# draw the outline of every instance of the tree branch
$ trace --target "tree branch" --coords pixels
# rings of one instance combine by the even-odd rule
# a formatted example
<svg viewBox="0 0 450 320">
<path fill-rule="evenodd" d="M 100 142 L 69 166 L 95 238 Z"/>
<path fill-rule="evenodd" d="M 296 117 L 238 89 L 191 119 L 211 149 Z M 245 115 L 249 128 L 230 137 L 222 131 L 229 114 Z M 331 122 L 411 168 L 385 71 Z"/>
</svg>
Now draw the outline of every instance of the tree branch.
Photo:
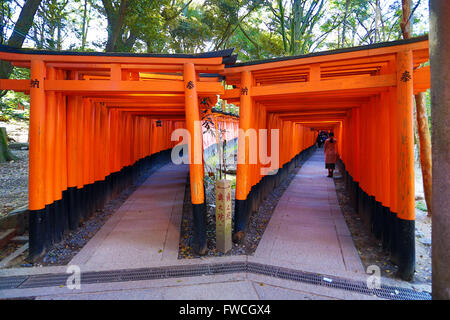
<svg viewBox="0 0 450 320">
<path fill-rule="evenodd" d="M 244 35 L 254 46 L 256 50 L 258 60 L 259 58 L 260 60 L 260 50 L 258 45 L 255 41 L 250 38 L 246 31 L 242 28 L 241 24 L 238 25 L 240 29 Z"/>
</svg>

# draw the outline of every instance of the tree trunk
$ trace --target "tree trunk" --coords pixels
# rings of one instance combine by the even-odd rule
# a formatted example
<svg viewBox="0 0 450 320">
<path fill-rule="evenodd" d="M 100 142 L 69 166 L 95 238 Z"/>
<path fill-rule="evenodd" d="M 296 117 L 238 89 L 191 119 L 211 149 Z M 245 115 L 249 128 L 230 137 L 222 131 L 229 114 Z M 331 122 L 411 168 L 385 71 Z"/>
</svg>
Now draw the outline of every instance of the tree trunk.
<svg viewBox="0 0 450 320">
<path fill-rule="evenodd" d="M 424 192 L 425 192 L 425 198 L 428 210 L 428 215 L 431 215 L 432 211 L 431 201 L 432 185 L 431 148 L 431 139 L 427 121 L 426 105 L 425 100 L 424 93 L 420 93 L 415 96 L 416 102 L 416 115 L 417 119 L 420 149 L 420 158 L 422 171 Z M 412 29 L 410 21 L 411 7 L 412 0 L 402 0 L 402 8 L 403 12 L 401 24 L 400 23 L 404 39 L 408 39 L 411 37 Z"/>
<path fill-rule="evenodd" d="M 431 75 L 431 101 L 433 169 L 433 188 L 432 201 L 433 205 L 432 228 L 432 295 L 435 300 L 450 300 L 450 274 L 449 270 L 450 260 L 450 239 L 449 235 L 450 225 L 450 190 L 449 186 L 450 176 L 450 146 L 449 142 L 450 130 L 450 79 L 448 75 L 448 67 L 450 63 L 450 2 L 446 0 L 430 0 L 430 53 Z"/>
<path fill-rule="evenodd" d="M 6 128 L 2 127 L 0 127 L 0 163 L 13 160 L 17 160 L 18 158 L 12 154 L 10 150 L 9 151 L 7 136 Z"/>
<path fill-rule="evenodd" d="M 284 1 L 280 0 L 278 2 L 280 18 L 281 33 L 283 42 L 283 47 L 286 54 L 288 50 L 287 45 L 286 33 L 285 20 L 285 11 L 283 6 L 283 2 Z"/>
<path fill-rule="evenodd" d="M 88 0 L 85 0 L 84 3 L 83 19 L 82 26 L 82 32 L 81 49 L 84 51 L 86 43 L 87 33 L 87 8 Z"/>
<path fill-rule="evenodd" d="M 429 217 L 432 213 L 431 201 L 432 189 L 432 168 L 431 145 L 431 138 L 429 133 L 428 118 L 426 111 L 426 104 L 425 93 L 422 92 L 415 95 L 416 107 L 416 114 L 418 127 L 420 146 L 420 158 L 422 171 L 424 190 L 425 198 L 428 210 Z M 422 132 L 425 134 L 420 134 Z"/>
<path fill-rule="evenodd" d="M 411 12 L 411 6 L 412 0 L 402 0 L 402 19 L 400 23 L 400 25 L 404 40 L 405 39 L 409 39 L 411 36 L 412 31 L 411 30 L 410 16 Z"/>
<path fill-rule="evenodd" d="M 123 30 L 123 26 L 125 19 L 128 4 L 128 0 L 121 0 L 118 10 L 114 9 L 112 2 L 107 0 L 102 0 L 105 10 L 106 14 L 108 23 L 108 38 L 105 50 L 107 52 L 111 52 L 115 51 L 117 45 L 117 41 L 121 38 Z"/>
<path fill-rule="evenodd" d="M 250 38 L 250 37 L 246 31 L 245 31 L 241 25 L 240 23 L 239 26 L 239 27 L 244 36 L 252 43 L 255 48 L 256 52 L 257 59 L 260 59 L 260 50 L 257 42 Z"/>
<path fill-rule="evenodd" d="M 23 6 L 13 31 L 6 45 L 16 48 L 20 48 L 22 46 L 25 39 L 31 27 L 33 22 L 34 16 L 42 0 L 27 0 Z M 12 65 L 8 62 L 0 61 L 0 79 L 7 79 L 12 71 Z"/>
<path fill-rule="evenodd" d="M 294 0 L 292 6 L 292 30 L 291 45 L 292 49 L 291 50 L 291 54 L 298 54 L 299 49 L 299 42 L 301 37 L 300 30 L 302 22 L 303 16 L 303 8 L 299 0 Z"/>
<path fill-rule="evenodd" d="M 342 22 L 342 34 L 341 38 L 342 43 L 342 47 L 346 46 L 345 45 L 346 31 L 347 19 L 349 8 L 350 0 L 346 0 L 345 6 L 345 10 Z M 338 47 L 340 47 L 339 40 L 338 41 Z"/>
<path fill-rule="evenodd" d="M 379 24 L 381 20 L 381 14 L 380 1 L 378 0 L 376 0 L 375 19 L 375 31 L 374 33 L 375 37 L 375 41 L 373 42 L 381 41 L 381 38 L 379 28 Z"/>
<path fill-rule="evenodd" d="M 61 51 L 62 47 L 62 29 L 61 31 L 62 25 L 61 27 L 62 22 L 62 18 L 63 17 L 59 16 L 57 26 L 57 43 L 56 47 L 58 51 Z"/>
</svg>

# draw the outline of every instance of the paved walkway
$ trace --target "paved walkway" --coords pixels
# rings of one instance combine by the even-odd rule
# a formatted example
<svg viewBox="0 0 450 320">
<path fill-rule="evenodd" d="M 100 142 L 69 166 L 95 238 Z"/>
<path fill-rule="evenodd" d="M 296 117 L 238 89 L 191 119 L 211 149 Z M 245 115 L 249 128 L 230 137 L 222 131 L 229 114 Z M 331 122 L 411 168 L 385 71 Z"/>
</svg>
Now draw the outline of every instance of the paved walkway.
<svg viewBox="0 0 450 320">
<path fill-rule="evenodd" d="M 353 279 L 365 279 L 364 270 L 339 207 L 333 181 L 325 176 L 323 150 L 318 150 L 302 167 L 280 200 L 254 256 L 232 256 L 195 259 L 177 259 L 180 226 L 185 185 L 187 174 L 187 166 L 166 165 L 147 179 L 108 221 L 68 265 L 79 265 L 82 272 L 91 271 L 130 269 L 178 265 L 208 264 L 246 261 Z M 87 284 L 83 284 L 81 290 L 72 291 L 65 287 L 54 287 L 0 290 L 0 298 L 33 297 L 40 299 L 229 299 L 373 299 L 373 297 L 349 291 L 244 272 L 240 273 L 148 280 Z M 10 269 L 0 270 L 0 277 L 52 273 L 66 273 L 66 266 L 54 267 Z"/>
<path fill-rule="evenodd" d="M 282 265 L 301 270 L 348 277 L 355 273 L 364 273 L 364 269 L 352 239 L 339 205 L 333 179 L 327 177 L 328 172 L 324 167 L 324 158 L 323 149 L 318 149 L 301 168 L 281 198 L 266 229 L 255 254 L 255 258 L 261 259 L 266 263 Z"/>
<path fill-rule="evenodd" d="M 377 299 L 377 297 L 350 291 L 331 288 L 249 273 L 233 273 L 229 274 L 149 280 L 88 284 L 82 284 L 80 289 L 71 290 L 65 286 L 59 286 L 0 290 L 0 299 L 8 299 L 20 297 L 31 297 L 40 300 L 144 300 L 150 299 L 167 300 L 338 300 L 361 299 L 366 300 Z"/>
<path fill-rule="evenodd" d="M 126 201 L 78 254 L 72 260 L 69 264 L 79 265 L 84 270 L 97 270 L 146 267 L 162 261 L 168 261 L 177 262 L 181 219 L 188 165 L 180 165 L 168 164 L 150 176 Z"/>
</svg>

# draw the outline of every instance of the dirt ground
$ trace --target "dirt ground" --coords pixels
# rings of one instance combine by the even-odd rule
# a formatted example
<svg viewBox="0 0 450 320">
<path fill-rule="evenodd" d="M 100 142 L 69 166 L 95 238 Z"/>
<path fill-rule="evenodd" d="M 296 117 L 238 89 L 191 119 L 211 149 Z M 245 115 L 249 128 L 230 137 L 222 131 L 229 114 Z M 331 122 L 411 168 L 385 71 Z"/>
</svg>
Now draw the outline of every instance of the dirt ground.
<svg viewBox="0 0 450 320">
<path fill-rule="evenodd" d="M 13 154 L 17 156 L 20 159 L 5 163 L 0 163 L 0 217 L 15 209 L 28 205 L 28 150 L 11 150 Z"/>
<path fill-rule="evenodd" d="M 8 138 L 10 139 L 10 142 L 27 143 L 28 141 L 28 128 L 29 126 L 27 121 L 20 121 L 13 119 L 11 119 L 11 120 L 7 122 L 3 121 L 0 121 L 0 127 L 5 127 L 7 131 Z"/>
</svg>

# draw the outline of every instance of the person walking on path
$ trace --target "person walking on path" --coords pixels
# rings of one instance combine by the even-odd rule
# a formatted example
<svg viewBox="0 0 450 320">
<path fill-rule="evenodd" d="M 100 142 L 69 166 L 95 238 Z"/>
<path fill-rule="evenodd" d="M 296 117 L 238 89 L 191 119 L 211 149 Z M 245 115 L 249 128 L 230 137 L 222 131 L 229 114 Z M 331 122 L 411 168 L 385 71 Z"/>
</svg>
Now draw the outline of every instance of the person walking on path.
<svg viewBox="0 0 450 320">
<path fill-rule="evenodd" d="M 322 142 L 322 137 L 320 133 L 319 133 L 316 140 L 317 146 L 319 148 L 321 148 Z"/>
<path fill-rule="evenodd" d="M 328 177 L 333 177 L 333 172 L 335 168 L 335 162 L 336 164 L 338 154 L 337 153 L 337 141 L 334 137 L 334 133 L 330 131 L 329 136 L 329 137 L 325 142 L 324 146 L 325 160 L 325 168 L 328 169 Z"/>
</svg>

